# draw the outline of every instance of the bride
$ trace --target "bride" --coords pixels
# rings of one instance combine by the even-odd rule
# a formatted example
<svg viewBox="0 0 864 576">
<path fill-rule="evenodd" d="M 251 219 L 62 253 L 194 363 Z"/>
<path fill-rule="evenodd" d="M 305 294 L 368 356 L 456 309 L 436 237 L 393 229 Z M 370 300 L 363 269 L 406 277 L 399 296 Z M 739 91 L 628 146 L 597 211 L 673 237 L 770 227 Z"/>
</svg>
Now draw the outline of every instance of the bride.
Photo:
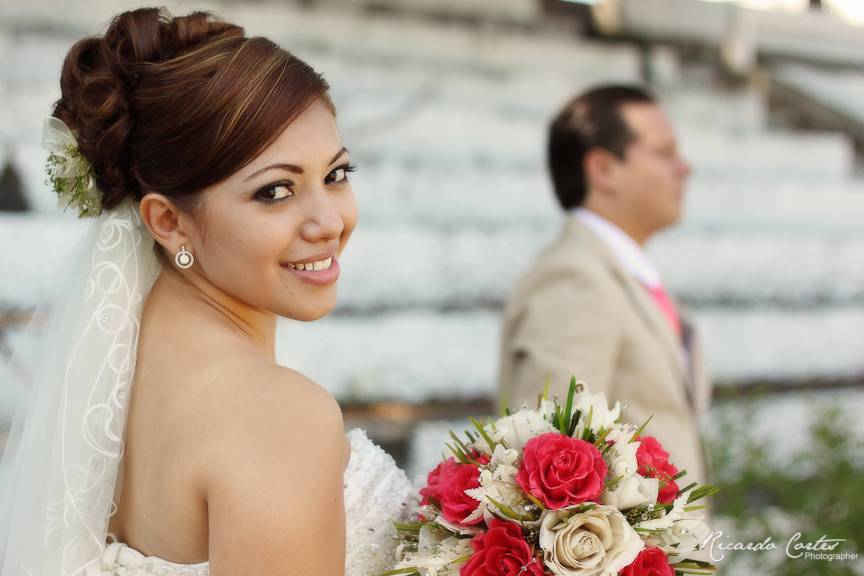
<svg viewBox="0 0 864 576">
<path fill-rule="evenodd" d="M 311 322 L 334 308 L 340 256 L 358 219 L 349 174 L 354 169 L 338 132 L 326 82 L 309 66 L 265 38 L 245 38 L 243 29 L 201 12 L 173 18 L 163 10 L 147 8 L 119 14 L 103 36 L 80 40 L 66 56 L 61 79 L 62 95 L 46 123 L 45 144 L 51 151 L 48 174 L 62 201 L 92 219 L 90 230 L 69 260 L 41 336 L 25 409 L 17 415 L 3 460 L 0 499 L 0 564 L 3 576 L 174 574 L 246 575 L 370 574 L 381 570 L 388 554 L 389 524 L 411 500 L 410 486 L 393 461 L 356 430 L 345 436 L 340 408 L 328 392 L 303 375 L 275 363 L 274 342 L 277 316 Z"/>
</svg>

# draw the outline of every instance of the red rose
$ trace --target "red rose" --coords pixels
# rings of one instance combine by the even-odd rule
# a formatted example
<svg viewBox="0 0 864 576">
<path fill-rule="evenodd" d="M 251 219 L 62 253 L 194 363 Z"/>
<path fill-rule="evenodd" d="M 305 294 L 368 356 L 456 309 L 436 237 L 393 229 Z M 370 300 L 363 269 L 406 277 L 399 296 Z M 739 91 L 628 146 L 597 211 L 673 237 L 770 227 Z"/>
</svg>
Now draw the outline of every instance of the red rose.
<svg viewBox="0 0 864 576">
<path fill-rule="evenodd" d="M 678 472 L 677 468 L 668 461 L 669 453 L 665 451 L 660 443 L 654 437 L 644 436 L 639 438 L 640 444 L 636 455 L 638 466 L 638 474 L 648 478 L 657 478 L 660 482 L 660 487 L 658 495 L 658 502 L 664 504 L 673 502 L 677 495 L 679 488 L 677 484 L 673 479 Z"/>
<path fill-rule="evenodd" d="M 523 490 L 541 500 L 547 508 L 558 509 L 588 501 L 596 501 L 603 490 L 607 472 L 607 466 L 599 450 L 591 443 L 554 432 L 549 432 L 533 438 L 526 443 L 523 449 L 522 460 L 516 479 Z"/>
<path fill-rule="evenodd" d="M 460 576 L 543 576 L 544 572 L 542 560 L 533 555 L 530 547 L 523 537 L 522 528 L 516 523 L 493 519 L 487 532 L 481 533 L 474 537 L 472 541 L 472 547 L 474 551 L 468 562 L 460 568 Z"/>
<path fill-rule="evenodd" d="M 619 576 L 674 576 L 674 570 L 669 564 L 666 554 L 660 549 L 655 547 L 643 549 L 631 564 L 619 571 Z"/>
<path fill-rule="evenodd" d="M 474 464 L 459 464 L 451 457 L 437 466 L 427 477 L 427 487 L 420 490 L 421 504 L 425 505 L 431 502 L 439 506 L 445 519 L 451 523 L 464 524 L 464 520 L 478 507 L 479 502 L 466 494 L 465 490 L 479 487 L 479 468 Z M 478 518 L 468 524 L 475 524 L 481 522 L 483 518 Z"/>
</svg>

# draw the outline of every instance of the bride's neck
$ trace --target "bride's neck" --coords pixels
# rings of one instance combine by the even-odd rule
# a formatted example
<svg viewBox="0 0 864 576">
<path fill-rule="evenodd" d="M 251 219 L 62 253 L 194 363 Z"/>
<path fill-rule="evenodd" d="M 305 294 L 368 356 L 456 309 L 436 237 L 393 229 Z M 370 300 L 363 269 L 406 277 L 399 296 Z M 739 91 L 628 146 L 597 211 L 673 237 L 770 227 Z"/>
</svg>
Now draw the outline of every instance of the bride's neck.
<svg viewBox="0 0 864 576">
<path fill-rule="evenodd" d="M 232 330 L 270 358 L 275 360 L 275 341 L 276 315 L 269 311 L 253 307 L 232 297 L 205 278 L 195 273 L 181 275 L 173 270 L 167 271 L 163 270 L 158 277 L 153 288 L 169 293 L 172 301 L 180 303 L 184 306 L 193 307 L 199 312 Z"/>
</svg>

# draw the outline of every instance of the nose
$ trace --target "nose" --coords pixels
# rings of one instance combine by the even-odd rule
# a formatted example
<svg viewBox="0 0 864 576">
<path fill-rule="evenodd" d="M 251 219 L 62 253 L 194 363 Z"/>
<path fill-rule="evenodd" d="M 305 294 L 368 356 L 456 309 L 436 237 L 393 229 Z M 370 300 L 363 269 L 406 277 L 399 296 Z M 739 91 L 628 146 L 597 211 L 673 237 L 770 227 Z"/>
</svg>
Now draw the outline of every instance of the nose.
<svg viewBox="0 0 864 576">
<path fill-rule="evenodd" d="M 306 241 L 313 242 L 340 238 L 345 225 L 343 217 L 338 208 L 337 200 L 325 189 L 320 188 L 306 195 L 309 200 L 308 211 L 308 216 L 301 229 L 301 234 Z"/>
</svg>

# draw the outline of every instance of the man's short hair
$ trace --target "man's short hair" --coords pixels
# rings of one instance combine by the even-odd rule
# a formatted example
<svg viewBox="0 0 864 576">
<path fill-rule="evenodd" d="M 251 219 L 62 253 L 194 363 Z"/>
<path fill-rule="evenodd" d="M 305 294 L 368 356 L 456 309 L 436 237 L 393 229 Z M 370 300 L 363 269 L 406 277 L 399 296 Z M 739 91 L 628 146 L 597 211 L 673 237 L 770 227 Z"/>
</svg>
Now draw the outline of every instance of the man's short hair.
<svg viewBox="0 0 864 576">
<path fill-rule="evenodd" d="M 653 104 L 657 101 L 650 92 L 640 86 L 622 85 L 607 85 L 592 89 L 574 98 L 564 107 L 550 124 L 548 136 L 548 162 L 555 194 L 562 208 L 567 209 L 582 206 L 587 195 L 587 184 L 584 171 L 584 158 L 587 152 L 594 148 L 603 148 L 623 160 L 628 146 L 637 138 L 622 115 L 622 106 L 629 104 Z"/>
</svg>

